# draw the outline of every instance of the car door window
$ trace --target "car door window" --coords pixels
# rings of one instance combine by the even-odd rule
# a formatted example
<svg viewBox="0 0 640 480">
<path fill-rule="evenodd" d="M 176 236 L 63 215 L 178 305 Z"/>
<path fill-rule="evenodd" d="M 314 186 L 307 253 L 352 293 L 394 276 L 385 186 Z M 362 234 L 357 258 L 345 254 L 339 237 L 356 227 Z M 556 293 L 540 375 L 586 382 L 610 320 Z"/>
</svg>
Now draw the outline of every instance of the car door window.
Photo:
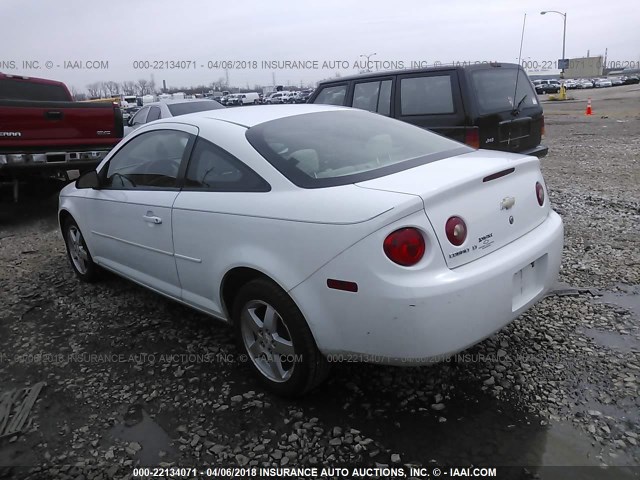
<svg viewBox="0 0 640 480">
<path fill-rule="evenodd" d="M 325 87 L 321 90 L 316 98 L 313 103 L 319 104 L 340 105 L 344 105 L 344 101 L 346 96 L 347 89 L 347 85 L 340 85 L 338 86 L 331 86 Z"/>
<path fill-rule="evenodd" d="M 149 112 L 149 107 L 144 107 L 136 113 L 132 119 L 131 124 L 132 125 L 140 125 L 146 123 L 146 119 Z"/>
<path fill-rule="evenodd" d="M 159 107 L 156 106 L 150 107 L 148 115 L 146 119 L 146 123 L 156 120 L 160 119 L 161 115 L 161 111 Z"/>
<path fill-rule="evenodd" d="M 177 180 L 180 166 L 190 135 L 184 132 L 173 130 L 161 130 L 142 134 L 134 138 L 121 148 L 110 160 L 104 180 L 105 188 L 126 189 L 177 188 Z"/>
<path fill-rule="evenodd" d="M 359 83 L 355 85 L 352 105 L 353 107 L 379 113 L 388 116 L 390 112 L 391 80 Z"/>
<path fill-rule="evenodd" d="M 451 114 L 455 112 L 452 90 L 451 75 L 435 75 L 433 76 L 428 76 L 404 78 L 401 81 L 401 115 Z"/>
<path fill-rule="evenodd" d="M 376 112 L 377 108 L 378 96 L 380 88 L 380 82 L 369 82 L 365 83 L 358 83 L 355 85 L 352 105 L 355 108 Z"/>
<path fill-rule="evenodd" d="M 193 150 L 187 171 L 184 186 L 185 190 L 204 190 L 226 192 L 265 192 L 270 190 L 269 184 L 256 173 L 242 162 L 221 148 L 199 137 Z"/>
</svg>

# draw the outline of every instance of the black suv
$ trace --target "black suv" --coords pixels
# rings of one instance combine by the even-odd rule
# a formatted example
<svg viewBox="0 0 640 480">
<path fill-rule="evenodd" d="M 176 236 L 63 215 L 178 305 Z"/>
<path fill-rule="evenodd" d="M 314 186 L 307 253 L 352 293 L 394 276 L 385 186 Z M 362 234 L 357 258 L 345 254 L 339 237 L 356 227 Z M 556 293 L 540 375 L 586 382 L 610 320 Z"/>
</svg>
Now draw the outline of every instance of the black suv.
<svg viewBox="0 0 640 480">
<path fill-rule="evenodd" d="M 544 114 L 531 82 L 523 69 L 516 64 L 493 63 L 468 66 L 446 66 L 414 70 L 405 70 L 370 73 L 322 81 L 307 103 L 339 105 L 349 106 L 374 112 L 425 128 L 473 147 L 514 152 L 542 157 L 547 154 L 548 148 L 540 143 L 544 132 Z"/>
</svg>

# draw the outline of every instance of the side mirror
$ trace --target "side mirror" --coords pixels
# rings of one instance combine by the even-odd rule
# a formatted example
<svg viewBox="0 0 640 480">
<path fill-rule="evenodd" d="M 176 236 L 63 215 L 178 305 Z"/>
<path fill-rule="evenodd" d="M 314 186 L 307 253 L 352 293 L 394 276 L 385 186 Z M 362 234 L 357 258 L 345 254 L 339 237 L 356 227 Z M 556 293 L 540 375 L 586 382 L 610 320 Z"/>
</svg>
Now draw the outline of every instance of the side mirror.
<svg viewBox="0 0 640 480">
<path fill-rule="evenodd" d="M 76 181 L 76 188 L 81 189 L 86 189 L 90 188 L 95 189 L 100 189 L 100 181 L 97 170 L 93 170 L 88 172 L 87 172 L 80 176 Z"/>
</svg>

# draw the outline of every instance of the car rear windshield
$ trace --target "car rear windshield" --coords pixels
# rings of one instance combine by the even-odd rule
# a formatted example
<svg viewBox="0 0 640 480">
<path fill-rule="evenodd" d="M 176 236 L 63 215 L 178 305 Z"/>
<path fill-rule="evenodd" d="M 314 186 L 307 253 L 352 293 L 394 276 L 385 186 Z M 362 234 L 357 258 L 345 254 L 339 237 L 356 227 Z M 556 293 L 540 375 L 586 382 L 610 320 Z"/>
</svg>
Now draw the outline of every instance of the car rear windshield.
<svg viewBox="0 0 640 480">
<path fill-rule="evenodd" d="M 379 115 L 354 109 L 318 112 L 286 117 L 256 125 L 247 130 L 246 137 L 253 147 L 294 184 L 304 188 L 315 188 L 349 184 L 383 176 L 430 162 L 469 152 L 474 150 L 459 143 L 415 126 Z"/>
<path fill-rule="evenodd" d="M 42 101 L 70 101 L 71 99 L 68 92 L 65 87 L 61 85 L 35 82 L 9 78 L 4 78 L 0 80 L 0 99 L 15 100 Z"/>
<path fill-rule="evenodd" d="M 478 102 L 480 114 L 488 114 L 513 110 L 521 100 L 520 109 L 535 107 L 539 107 L 538 101 L 529 79 L 523 70 L 512 68 L 492 68 L 473 71 L 471 73 L 471 80 Z M 516 91 L 516 78 L 518 78 Z"/>
<path fill-rule="evenodd" d="M 212 100 L 203 100 L 205 101 L 188 102 L 171 104 L 167 105 L 170 112 L 171 112 L 172 116 L 176 116 L 203 111 L 219 109 L 224 107 L 217 102 Z"/>
</svg>

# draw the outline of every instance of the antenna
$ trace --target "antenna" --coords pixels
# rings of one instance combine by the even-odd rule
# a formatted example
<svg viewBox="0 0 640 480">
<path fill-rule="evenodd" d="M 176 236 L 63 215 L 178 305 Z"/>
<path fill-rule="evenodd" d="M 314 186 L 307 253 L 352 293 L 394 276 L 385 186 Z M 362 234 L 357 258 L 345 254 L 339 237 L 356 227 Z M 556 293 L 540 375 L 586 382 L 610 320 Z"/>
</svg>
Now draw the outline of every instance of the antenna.
<svg viewBox="0 0 640 480">
<path fill-rule="evenodd" d="M 513 105 L 514 109 L 512 113 L 517 114 L 516 107 L 516 99 L 517 89 L 519 77 L 519 73 L 521 62 L 524 36 L 526 20 L 526 12 L 524 15 L 522 31 L 521 38 L 519 54 L 518 61 L 518 67 L 516 70 L 516 79 L 514 92 L 513 99 Z"/>
</svg>

